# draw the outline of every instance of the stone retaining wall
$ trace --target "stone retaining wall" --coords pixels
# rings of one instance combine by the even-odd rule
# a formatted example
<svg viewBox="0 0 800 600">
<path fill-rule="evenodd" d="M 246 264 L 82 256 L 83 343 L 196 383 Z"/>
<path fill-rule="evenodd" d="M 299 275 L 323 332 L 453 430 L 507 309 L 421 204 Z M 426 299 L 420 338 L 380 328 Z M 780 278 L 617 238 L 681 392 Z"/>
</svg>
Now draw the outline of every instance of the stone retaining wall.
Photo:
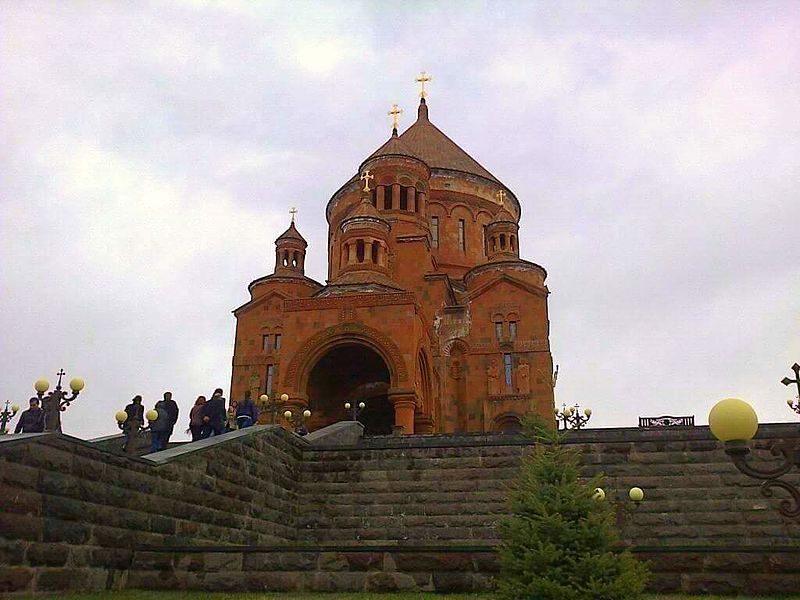
<svg viewBox="0 0 800 600">
<path fill-rule="evenodd" d="M 278 427 L 260 426 L 141 457 L 127 457 L 73 438 L 48 433 L 0 438 L 0 592 L 126 588 L 349 590 L 410 589 L 447 591 L 485 589 L 496 572 L 494 523 L 506 510 L 505 497 L 530 440 L 508 435 L 436 435 L 361 439 L 358 444 L 335 448 L 316 447 Z M 781 518 L 776 509 L 781 498 L 766 499 L 759 493 L 758 482 L 739 473 L 704 427 L 677 430 L 588 430 L 572 433 L 566 441 L 582 451 L 585 475 L 605 471 L 607 498 L 616 504 L 624 542 L 653 563 L 656 590 L 781 592 L 794 591 L 800 575 L 800 524 Z M 798 436 L 795 424 L 762 425 L 756 445 L 763 447 L 778 438 Z M 624 501 L 629 486 L 644 487 L 647 499 L 637 508 Z M 788 479 L 800 486 L 796 472 Z"/>
</svg>

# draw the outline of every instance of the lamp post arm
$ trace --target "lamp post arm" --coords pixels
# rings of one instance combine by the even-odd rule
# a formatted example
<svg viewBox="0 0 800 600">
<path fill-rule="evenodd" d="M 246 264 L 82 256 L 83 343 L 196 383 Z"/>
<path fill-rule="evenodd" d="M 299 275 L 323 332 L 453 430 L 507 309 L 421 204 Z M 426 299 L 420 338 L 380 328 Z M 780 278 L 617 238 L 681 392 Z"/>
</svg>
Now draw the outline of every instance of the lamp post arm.
<svg viewBox="0 0 800 600">
<path fill-rule="evenodd" d="M 779 488 L 788 493 L 791 498 L 782 499 L 778 509 L 781 514 L 789 518 L 800 518 L 800 490 L 780 479 L 770 479 L 762 483 L 761 488 L 761 492 L 763 496 L 768 498 L 774 496 L 773 488 Z"/>
<path fill-rule="evenodd" d="M 777 443 L 772 446 L 771 451 L 773 455 L 782 457 L 782 463 L 773 469 L 761 470 L 753 468 L 747 461 L 747 455 L 751 452 L 745 442 L 727 442 L 725 451 L 731 458 L 737 469 L 744 474 L 757 479 L 766 480 L 771 480 L 782 476 L 791 471 L 795 464 L 792 455 L 795 451 L 794 444 L 783 442 Z"/>
<path fill-rule="evenodd" d="M 71 396 L 67 398 L 65 393 L 62 397 L 59 404 L 60 411 L 65 411 L 69 404 L 76 399 L 79 394 L 77 391 L 73 391 Z"/>
</svg>

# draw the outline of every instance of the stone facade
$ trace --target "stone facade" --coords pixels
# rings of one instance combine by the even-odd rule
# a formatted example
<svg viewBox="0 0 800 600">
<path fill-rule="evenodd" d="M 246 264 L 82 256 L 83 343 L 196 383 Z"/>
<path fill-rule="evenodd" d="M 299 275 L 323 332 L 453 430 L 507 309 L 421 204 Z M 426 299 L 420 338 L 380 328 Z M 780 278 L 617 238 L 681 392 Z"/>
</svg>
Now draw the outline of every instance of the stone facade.
<svg viewBox="0 0 800 600">
<path fill-rule="evenodd" d="M 316 446 L 279 428 L 256 427 L 139 458 L 116 454 L 56 433 L 4 437 L 0 442 L 0 592 L 132 588 L 232 590 L 485 590 L 497 572 L 495 523 L 506 511 L 507 489 L 530 442 L 521 436 L 492 434 L 373 437 L 345 447 Z M 653 564 L 653 591 L 783 593 L 795 591 L 800 572 L 800 523 L 783 519 L 776 509 L 781 498 L 763 498 L 757 482 L 739 473 L 705 427 L 656 431 L 621 429 L 575 431 L 567 441 L 582 449 L 585 476 L 605 471 L 607 499 L 615 504 L 623 543 Z M 795 424 L 762 425 L 755 446 L 763 449 L 775 439 L 798 436 Z M 646 500 L 636 508 L 623 499 L 633 484 L 645 489 Z M 794 472 L 788 481 L 800 486 L 800 476 Z"/>
<path fill-rule="evenodd" d="M 520 258 L 518 223 L 522 209 L 514 194 L 432 124 L 423 99 L 416 122 L 400 136 L 394 131 L 391 138 L 360 165 L 357 173 L 332 196 L 325 211 L 328 223 L 328 278 L 326 286 L 305 276 L 304 268 L 307 245 L 294 224 L 276 240 L 275 271 L 250 283 L 250 300 L 234 311 L 237 323 L 230 398 L 289 395 L 288 409 L 312 409 L 312 430 L 346 418 L 345 402 L 368 404 L 361 418 L 369 434 L 389 433 L 394 426 L 404 433 L 517 431 L 521 415 L 533 411 L 549 418 L 553 417 L 552 362 L 549 344 L 546 275 L 544 268 Z"/>
</svg>

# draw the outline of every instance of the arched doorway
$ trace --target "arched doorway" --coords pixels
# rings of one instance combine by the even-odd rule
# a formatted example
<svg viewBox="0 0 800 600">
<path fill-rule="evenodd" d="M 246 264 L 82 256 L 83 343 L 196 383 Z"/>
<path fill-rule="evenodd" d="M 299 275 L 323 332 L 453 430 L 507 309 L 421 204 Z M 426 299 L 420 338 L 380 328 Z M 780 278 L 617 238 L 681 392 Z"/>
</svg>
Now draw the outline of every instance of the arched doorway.
<svg viewBox="0 0 800 600">
<path fill-rule="evenodd" d="M 346 401 L 356 405 L 360 402 L 365 402 L 366 406 L 358 419 L 365 425 L 365 435 L 383 435 L 391 433 L 394 423 L 394 409 L 387 395 L 390 379 L 390 372 L 383 358 L 375 351 L 363 345 L 355 343 L 345 343 L 335 347 L 322 356 L 311 370 L 308 381 L 308 389 L 309 407 L 314 415 L 315 424 L 321 427 L 338 421 L 351 419 L 352 415 L 343 407 Z"/>
</svg>

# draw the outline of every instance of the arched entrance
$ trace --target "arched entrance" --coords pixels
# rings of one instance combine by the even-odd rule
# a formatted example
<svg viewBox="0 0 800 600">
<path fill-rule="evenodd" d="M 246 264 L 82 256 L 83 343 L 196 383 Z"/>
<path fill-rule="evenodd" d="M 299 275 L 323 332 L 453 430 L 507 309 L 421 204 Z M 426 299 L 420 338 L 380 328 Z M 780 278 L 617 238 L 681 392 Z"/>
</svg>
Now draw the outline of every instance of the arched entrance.
<svg viewBox="0 0 800 600">
<path fill-rule="evenodd" d="M 366 406 L 358 419 L 365 425 L 365 435 L 383 435 L 391 433 L 394 423 L 394 409 L 387 395 L 390 379 L 389 369 L 381 356 L 373 350 L 363 345 L 355 343 L 345 343 L 332 348 L 321 357 L 311 370 L 308 381 L 307 393 L 309 400 L 309 407 L 314 415 L 314 422 L 319 427 L 343 420 L 349 420 L 353 416 L 343 407 L 346 402 L 356 405 L 360 402 L 365 402 Z"/>
</svg>

